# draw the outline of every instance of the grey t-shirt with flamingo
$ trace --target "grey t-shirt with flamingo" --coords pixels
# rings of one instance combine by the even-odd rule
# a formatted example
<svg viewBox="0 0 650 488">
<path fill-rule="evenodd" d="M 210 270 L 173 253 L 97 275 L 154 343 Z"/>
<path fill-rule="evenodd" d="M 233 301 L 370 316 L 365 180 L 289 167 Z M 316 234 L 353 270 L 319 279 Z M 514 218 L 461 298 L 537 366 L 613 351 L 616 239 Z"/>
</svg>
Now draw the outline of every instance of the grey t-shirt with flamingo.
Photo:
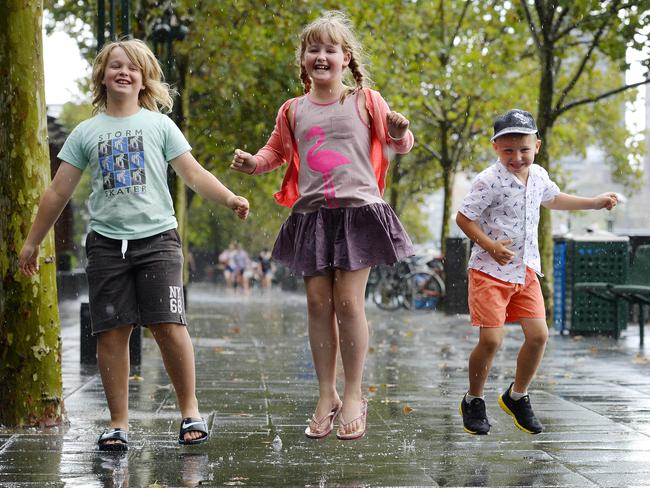
<svg viewBox="0 0 650 488">
<path fill-rule="evenodd" d="M 370 128 L 361 118 L 358 107 L 358 95 L 347 96 L 342 105 L 338 100 L 327 104 L 313 103 L 306 94 L 297 100 L 295 111 L 295 124 L 294 133 L 301 164 L 298 185 L 300 196 L 293 208 L 293 212 L 308 213 L 321 208 L 358 207 L 370 204 L 383 202 L 370 159 Z"/>
</svg>

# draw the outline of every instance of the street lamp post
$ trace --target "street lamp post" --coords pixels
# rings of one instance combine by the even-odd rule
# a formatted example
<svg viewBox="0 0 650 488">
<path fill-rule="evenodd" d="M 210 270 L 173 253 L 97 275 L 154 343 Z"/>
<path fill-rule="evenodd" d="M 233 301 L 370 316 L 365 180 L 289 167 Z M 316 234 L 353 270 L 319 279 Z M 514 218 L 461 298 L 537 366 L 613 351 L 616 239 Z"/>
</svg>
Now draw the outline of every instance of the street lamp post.
<svg viewBox="0 0 650 488">
<path fill-rule="evenodd" d="M 86 364 L 96 364 L 96 338 L 92 335 L 89 302 L 82 302 L 80 310 L 80 362 Z M 106 0 L 98 0 L 97 19 L 97 52 L 101 50 L 106 42 Z M 130 365 L 141 365 L 142 351 L 142 328 L 137 328 L 130 336 L 129 349 Z M 121 22 L 121 31 L 120 38 L 131 38 L 131 30 L 129 0 L 120 0 L 120 8 L 119 15 Z M 116 26 L 117 8 L 117 0 L 109 0 L 109 31 L 110 41 L 116 41 L 118 38 Z"/>
<path fill-rule="evenodd" d="M 153 43 L 154 51 L 158 59 L 162 61 L 167 82 L 176 85 L 179 102 L 174 104 L 172 118 L 183 133 L 187 134 L 188 124 L 188 114 L 185 106 L 186 96 L 185 91 L 187 76 L 187 63 L 185 57 L 178 59 L 174 54 L 173 45 L 174 41 L 183 41 L 189 33 L 189 18 L 178 18 L 175 14 L 170 1 L 161 18 L 157 19 L 154 23 L 150 39 Z M 168 184 L 174 203 L 175 211 L 178 223 L 178 229 L 183 247 L 183 253 L 186 257 L 189 250 L 186 233 L 187 225 L 187 190 L 182 180 L 178 178 L 175 172 L 169 168 L 168 173 Z M 190 275 L 186 264 L 183 275 L 185 304 L 187 309 L 186 284 Z"/>
<path fill-rule="evenodd" d="M 173 52 L 173 41 L 181 41 L 185 39 L 189 31 L 189 27 L 178 19 L 170 5 L 165 10 L 162 18 L 156 20 L 154 24 L 151 36 L 154 46 L 154 51 L 159 59 L 165 58 L 165 77 L 170 80 L 172 77 L 175 60 Z"/>
<path fill-rule="evenodd" d="M 106 42 L 106 0 L 98 0 L 97 15 L 97 51 L 99 52 Z M 121 6 L 119 14 L 121 22 L 121 37 L 131 37 L 130 10 L 129 0 L 121 0 L 120 4 Z M 117 8 L 116 4 L 118 0 L 109 0 L 109 32 L 110 40 L 114 41 L 118 39 L 116 27 Z"/>
</svg>

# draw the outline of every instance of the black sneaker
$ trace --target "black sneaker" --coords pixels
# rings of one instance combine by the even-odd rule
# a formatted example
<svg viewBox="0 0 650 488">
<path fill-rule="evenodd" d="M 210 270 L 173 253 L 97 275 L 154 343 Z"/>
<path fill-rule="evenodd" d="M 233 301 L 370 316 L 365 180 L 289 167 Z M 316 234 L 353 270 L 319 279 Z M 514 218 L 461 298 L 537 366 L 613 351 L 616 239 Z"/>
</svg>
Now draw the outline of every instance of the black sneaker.
<svg viewBox="0 0 650 488">
<path fill-rule="evenodd" d="M 465 396 L 463 396 L 460 405 L 460 412 L 462 416 L 464 429 L 466 432 L 475 435 L 486 435 L 489 433 L 490 427 L 486 414 L 486 408 L 485 401 L 480 398 L 476 398 L 469 402 L 466 401 Z"/>
<path fill-rule="evenodd" d="M 537 434 L 543 432 L 543 425 L 536 417 L 532 409 L 529 396 L 527 395 L 516 401 L 511 398 L 510 392 L 514 384 L 513 382 L 509 387 L 498 399 L 498 404 L 506 413 L 512 417 L 515 425 L 520 429 L 530 434 Z"/>
</svg>

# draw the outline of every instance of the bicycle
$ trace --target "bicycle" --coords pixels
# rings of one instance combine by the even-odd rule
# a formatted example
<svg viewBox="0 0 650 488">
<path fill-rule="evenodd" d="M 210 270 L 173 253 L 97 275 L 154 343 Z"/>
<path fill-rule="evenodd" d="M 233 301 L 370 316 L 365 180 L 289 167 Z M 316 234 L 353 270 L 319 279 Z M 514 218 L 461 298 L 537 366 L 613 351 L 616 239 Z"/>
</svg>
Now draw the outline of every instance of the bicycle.
<svg viewBox="0 0 650 488">
<path fill-rule="evenodd" d="M 367 295 L 371 295 L 374 303 L 383 310 L 396 310 L 402 307 L 411 310 L 435 310 L 445 294 L 445 288 L 442 260 L 428 254 L 411 257 L 392 266 L 381 265 L 372 269 L 368 282 Z"/>
</svg>

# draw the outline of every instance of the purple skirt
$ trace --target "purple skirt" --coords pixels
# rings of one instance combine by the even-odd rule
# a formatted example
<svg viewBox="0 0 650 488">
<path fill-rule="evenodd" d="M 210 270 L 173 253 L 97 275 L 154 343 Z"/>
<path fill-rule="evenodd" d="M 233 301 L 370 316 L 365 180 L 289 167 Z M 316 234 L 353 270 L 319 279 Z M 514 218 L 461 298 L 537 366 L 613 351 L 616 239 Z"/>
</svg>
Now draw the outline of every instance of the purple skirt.
<svg viewBox="0 0 650 488">
<path fill-rule="evenodd" d="M 414 254 L 413 246 L 401 223 L 390 206 L 384 202 L 360 207 L 338 208 L 321 208 L 317 211 L 305 214 L 293 213 L 282 226 L 274 246 L 272 254 L 275 260 L 293 271 L 296 275 L 309 276 L 321 275 L 336 268 L 351 271 L 382 264 L 392 264 L 404 258 Z"/>
</svg>

